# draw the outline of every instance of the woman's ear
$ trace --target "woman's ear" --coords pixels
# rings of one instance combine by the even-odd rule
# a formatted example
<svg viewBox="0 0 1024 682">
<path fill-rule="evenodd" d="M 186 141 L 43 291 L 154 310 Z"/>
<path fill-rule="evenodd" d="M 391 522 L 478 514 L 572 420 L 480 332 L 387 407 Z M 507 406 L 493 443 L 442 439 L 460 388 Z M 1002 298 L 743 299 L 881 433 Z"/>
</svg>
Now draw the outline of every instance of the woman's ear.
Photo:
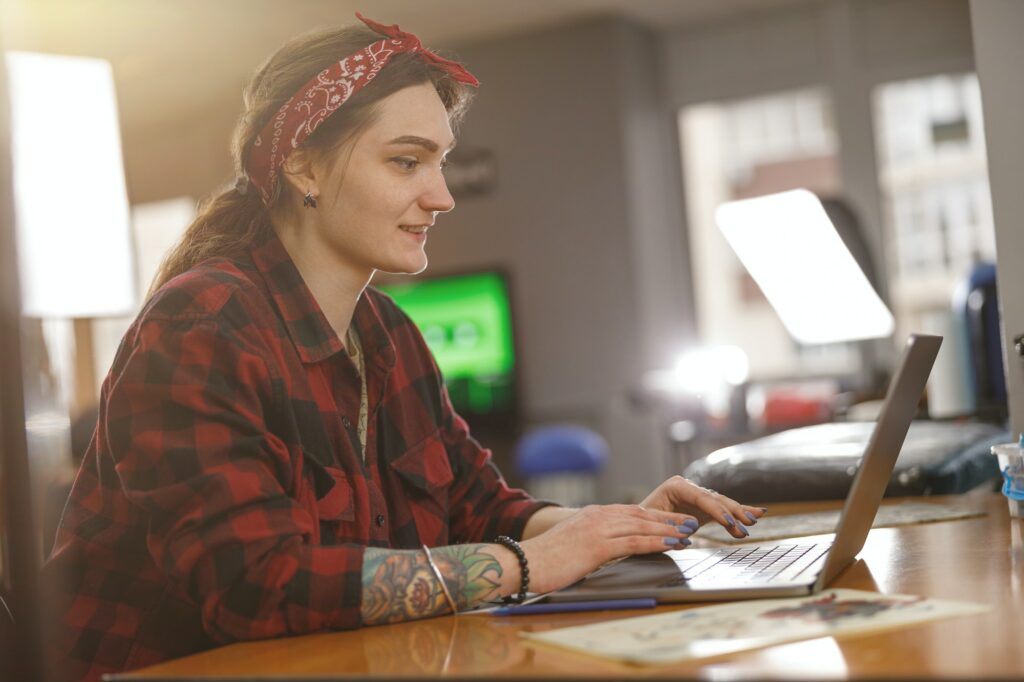
<svg viewBox="0 0 1024 682">
<path fill-rule="evenodd" d="M 282 180 L 290 185 L 297 193 L 301 197 L 310 193 L 314 196 L 319 195 L 320 190 L 319 185 L 320 179 L 319 166 L 305 148 L 300 148 L 293 151 L 285 161 L 282 167 Z"/>
</svg>

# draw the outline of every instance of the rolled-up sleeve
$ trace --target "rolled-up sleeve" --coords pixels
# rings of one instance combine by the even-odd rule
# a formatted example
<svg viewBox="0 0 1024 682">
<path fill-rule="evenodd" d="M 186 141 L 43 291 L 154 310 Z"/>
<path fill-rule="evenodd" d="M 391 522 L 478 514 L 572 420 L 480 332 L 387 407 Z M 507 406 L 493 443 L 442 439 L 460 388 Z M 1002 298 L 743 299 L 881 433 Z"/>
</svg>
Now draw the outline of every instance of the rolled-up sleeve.
<svg viewBox="0 0 1024 682">
<path fill-rule="evenodd" d="M 148 518 L 146 546 L 157 566 L 198 604 L 206 632 L 221 642 L 360 626 L 361 576 L 364 547 L 360 545 L 319 546 L 311 541 L 317 519 L 288 493 L 296 475 L 294 459 L 285 443 L 266 428 L 266 415 L 284 395 L 280 378 L 274 375 L 258 344 L 235 331 L 225 332 L 214 319 L 145 320 L 124 348 L 122 371 L 107 384 L 107 438 L 119 483 L 128 499 Z"/>
<path fill-rule="evenodd" d="M 534 499 L 523 490 L 509 487 L 493 461 L 491 451 L 484 448 L 470 435 L 468 425 L 453 409 L 446 390 L 442 389 L 443 423 L 441 432 L 453 466 L 454 480 L 449 496 L 451 538 L 457 542 L 491 542 L 500 534 L 521 540 L 527 520 L 539 509 L 546 506 L 556 506 L 553 502 Z"/>
</svg>

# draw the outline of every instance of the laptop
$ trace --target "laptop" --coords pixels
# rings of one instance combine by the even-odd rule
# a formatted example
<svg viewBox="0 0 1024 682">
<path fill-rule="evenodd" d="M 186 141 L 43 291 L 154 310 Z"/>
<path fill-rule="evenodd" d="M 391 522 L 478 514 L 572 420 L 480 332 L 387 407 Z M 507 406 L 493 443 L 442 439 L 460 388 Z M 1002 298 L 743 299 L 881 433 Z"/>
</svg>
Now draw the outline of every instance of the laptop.
<svg viewBox="0 0 1024 682">
<path fill-rule="evenodd" d="M 791 539 L 781 543 L 748 544 L 718 548 L 696 548 L 633 556 L 605 566 L 570 587 L 548 595 L 548 601 L 560 602 L 623 598 L 654 598 L 659 602 L 712 601 L 801 596 L 820 591 L 851 563 L 862 547 L 875 517 L 942 341 L 940 336 L 910 335 L 887 393 L 875 428 L 870 438 L 848 494 L 831 543 L 801 542 Z"/>
</svg>

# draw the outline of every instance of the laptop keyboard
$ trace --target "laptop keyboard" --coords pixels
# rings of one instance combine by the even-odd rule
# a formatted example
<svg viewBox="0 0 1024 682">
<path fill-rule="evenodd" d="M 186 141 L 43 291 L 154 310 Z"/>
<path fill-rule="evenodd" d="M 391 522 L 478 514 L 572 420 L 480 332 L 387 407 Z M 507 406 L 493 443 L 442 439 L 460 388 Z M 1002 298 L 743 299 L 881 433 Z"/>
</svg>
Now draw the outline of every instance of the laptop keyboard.
<svg viewBox="0 0 1024 682">
<path fill-rule="evenodd" d="M 814 567 L 814 574 L 821 567 L 822 560 L 829 548 L 829 544 L 812 544 L 808 545 L 781 545 L 770 547 L 729 547 L 718 550 L 705 559 L 683 569 L 679 575 L 661 586 L 668 587 L 694 581 L 699 582 L 702 586 L 712 582 L 722 582 L 730 584 L 788 582 L 799 577 L 810 568 Z"/>
</svg>

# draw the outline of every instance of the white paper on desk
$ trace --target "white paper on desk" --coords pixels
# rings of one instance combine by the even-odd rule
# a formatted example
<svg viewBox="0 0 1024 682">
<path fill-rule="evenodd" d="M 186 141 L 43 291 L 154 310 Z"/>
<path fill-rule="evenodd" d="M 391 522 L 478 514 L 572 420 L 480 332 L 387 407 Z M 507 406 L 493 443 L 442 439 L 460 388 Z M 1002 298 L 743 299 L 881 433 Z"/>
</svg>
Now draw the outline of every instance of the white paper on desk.
<svg viewBox="0 0 1024 682">
<path fill-rule="evenodd" d="M 845 589 L 830 589 L 809 597 L 757 600 L 694 608 L 654 615 L 612 620 L 537 633 L 522 633 L 526 638 L 592 655 L 637 663 L 668 663 L 720 655 L 792 641 L 888 629 L 937 619 L 982 613 L 989 610 L 989 606 L 904 595 L 885 595 L 873 592 Z"/>
</svg>

